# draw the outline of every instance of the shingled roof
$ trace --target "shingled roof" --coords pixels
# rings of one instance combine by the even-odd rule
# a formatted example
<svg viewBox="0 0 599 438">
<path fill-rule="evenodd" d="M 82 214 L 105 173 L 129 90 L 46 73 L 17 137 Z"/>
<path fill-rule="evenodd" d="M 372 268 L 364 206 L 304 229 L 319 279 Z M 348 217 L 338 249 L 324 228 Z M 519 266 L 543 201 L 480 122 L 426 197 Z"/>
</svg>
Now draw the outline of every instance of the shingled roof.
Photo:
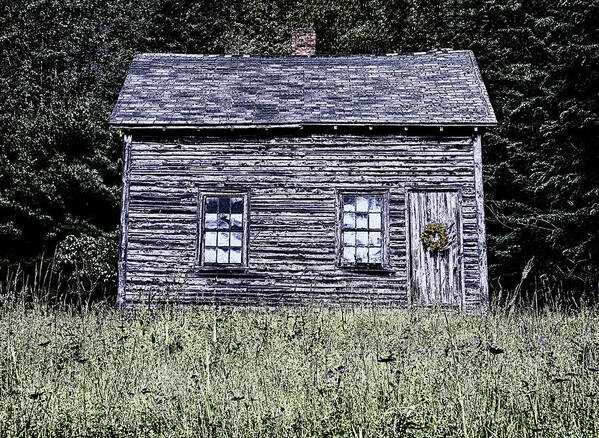
<svg viewBox="0 0 599 438">
<path fill-rule="evenodd" d="M 157 54 L 139 54 L 134 59 L 110 119 L 111 125 L 124 128 L 157 127 L 257 126 L 286 126 L 316 124 L 414 125 L 429 126 L 487 126 L 496 124 L 496 119 L 472 51 L 443 51 L 382 55 L 257 56 Z"/>
</svg>

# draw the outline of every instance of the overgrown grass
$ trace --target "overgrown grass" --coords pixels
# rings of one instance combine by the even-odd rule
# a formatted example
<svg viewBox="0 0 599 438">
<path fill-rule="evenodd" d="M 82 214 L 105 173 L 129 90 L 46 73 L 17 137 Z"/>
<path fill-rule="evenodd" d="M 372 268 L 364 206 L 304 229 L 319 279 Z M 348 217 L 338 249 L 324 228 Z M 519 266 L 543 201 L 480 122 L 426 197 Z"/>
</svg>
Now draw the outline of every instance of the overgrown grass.
<svg viewBox="0 0 599 438">
<path fill-rule="evenodd" d="M 0 311 L 0 436 L 140 436 L 308 436 L 527 437 L 551 436 L 590 437 L 599 435 L 599 316 L 591 308 L 570 314 L 559 313 L 470 316 L 364 308 L 340 309 L 295 308 L 264 312 L 203 309 L 120 312 L 103 305 L 81 312 L 53 309 L 41 305 L 5 304 Z"/>
</svg>

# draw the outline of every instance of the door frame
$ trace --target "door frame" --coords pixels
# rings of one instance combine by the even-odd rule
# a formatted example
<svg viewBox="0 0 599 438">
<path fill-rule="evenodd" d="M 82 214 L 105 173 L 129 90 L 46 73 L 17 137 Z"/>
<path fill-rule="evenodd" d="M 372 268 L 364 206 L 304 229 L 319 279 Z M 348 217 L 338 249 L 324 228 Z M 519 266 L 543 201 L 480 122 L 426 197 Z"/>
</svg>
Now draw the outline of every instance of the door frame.
<svg viewBox="0 0 599 438">
<path fill-rule="evenodd" d="M 437 304 L 436 307 L 449 308 L 459 308 L 460 312 L 463 312 L 465 308 L 465 297 L 466 293 L 465 288 L 464 255 L 463 236 L 463 205 L 462 186 L 456 185 L 438 185 L 431 186 L 423 184 L 414 184 L 412 185 L 406 185 L 404 189 L 405 240 L 406 256 L 406 274 L 407 283 L 406 288 L 408 307 L 430 308 L 435 306 L 427 306 L 414 303 L 413 296 L 411 273 L 412 265 L 412 246 L 410 236 L 410 219 L 409 209 L 410 207 L 409 196 L 411 192 L 453 192 L 457 193 L 457 204 L 458 208 L 456 232 L 459 245 L 458 257 L 458 261 L 461 291 L 458 305 L 443 305 Z"/>
</svg>

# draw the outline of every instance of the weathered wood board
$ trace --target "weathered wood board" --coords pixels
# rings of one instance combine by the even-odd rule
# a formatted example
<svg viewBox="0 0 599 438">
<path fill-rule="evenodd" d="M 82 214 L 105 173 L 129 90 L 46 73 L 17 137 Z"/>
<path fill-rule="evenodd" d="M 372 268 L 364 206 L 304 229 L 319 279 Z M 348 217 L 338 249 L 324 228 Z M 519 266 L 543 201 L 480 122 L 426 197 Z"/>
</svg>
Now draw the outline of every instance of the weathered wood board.
<svg viewBox="0 0 599 438">
<path fill-rule="evenodd" d="M 408 189 L 461 191 L 462 283 L 458 292 L 466 310 L 478 308 L 481 302 L 480 241 L 474 158 L 474 136 L 379 134 L 332 134 L 318 133 L 299 135 L 219 135 L 207 133 L 193 136 L 160 133 L 152 136 L 134 133 L 129 146 L 124 221 L 126 248 L 121 265 L 123 286 L 119 299 L 124 306 L 167 298 L 182 303 L 212 303 L 238 305 L 302 304 L 312 302 L 408 305 L 410 300 L 408 292 L 409 266 L 406 212 Z M 340 268 L 336 262 L 336 192 L 340 190 L 375 190 L 388 193 L 388 268 L 382 271 L 366 272 Z M 212 193 L 220 191 L 247 191 L 249 197 L 248 268 L 238 272 L 220 272 L 198 266 L 198 200 L 202 193 Z M 446 287 L 444 300 L 451 301 Z"/>
</svg>

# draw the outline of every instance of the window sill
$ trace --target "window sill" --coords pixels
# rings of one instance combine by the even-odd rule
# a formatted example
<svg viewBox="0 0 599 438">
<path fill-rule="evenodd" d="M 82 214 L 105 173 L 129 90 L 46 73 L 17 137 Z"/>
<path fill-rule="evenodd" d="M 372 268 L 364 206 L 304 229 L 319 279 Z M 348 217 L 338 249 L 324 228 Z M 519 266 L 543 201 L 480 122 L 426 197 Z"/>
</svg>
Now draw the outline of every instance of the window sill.
<svg viewBox="0 0 599 438">
<path fill-rule="evenodd" d="M 389 275 L 392 271 L 390 267 L 380 264 L 359 263 L 361 264 L 339 265 L 338 268 L 344 271 L 347 271 L 360 273 L 378 275 Z"/>
<path fill-rule="evenodd" d="M 230 273 L 248 273 L 248 266 L 232 265 L 214 265 L 196 265 L 195 269 L 203 273 L 212 273 L 216 274 L 223 273 L 221 274 Z"/>
</svg>

